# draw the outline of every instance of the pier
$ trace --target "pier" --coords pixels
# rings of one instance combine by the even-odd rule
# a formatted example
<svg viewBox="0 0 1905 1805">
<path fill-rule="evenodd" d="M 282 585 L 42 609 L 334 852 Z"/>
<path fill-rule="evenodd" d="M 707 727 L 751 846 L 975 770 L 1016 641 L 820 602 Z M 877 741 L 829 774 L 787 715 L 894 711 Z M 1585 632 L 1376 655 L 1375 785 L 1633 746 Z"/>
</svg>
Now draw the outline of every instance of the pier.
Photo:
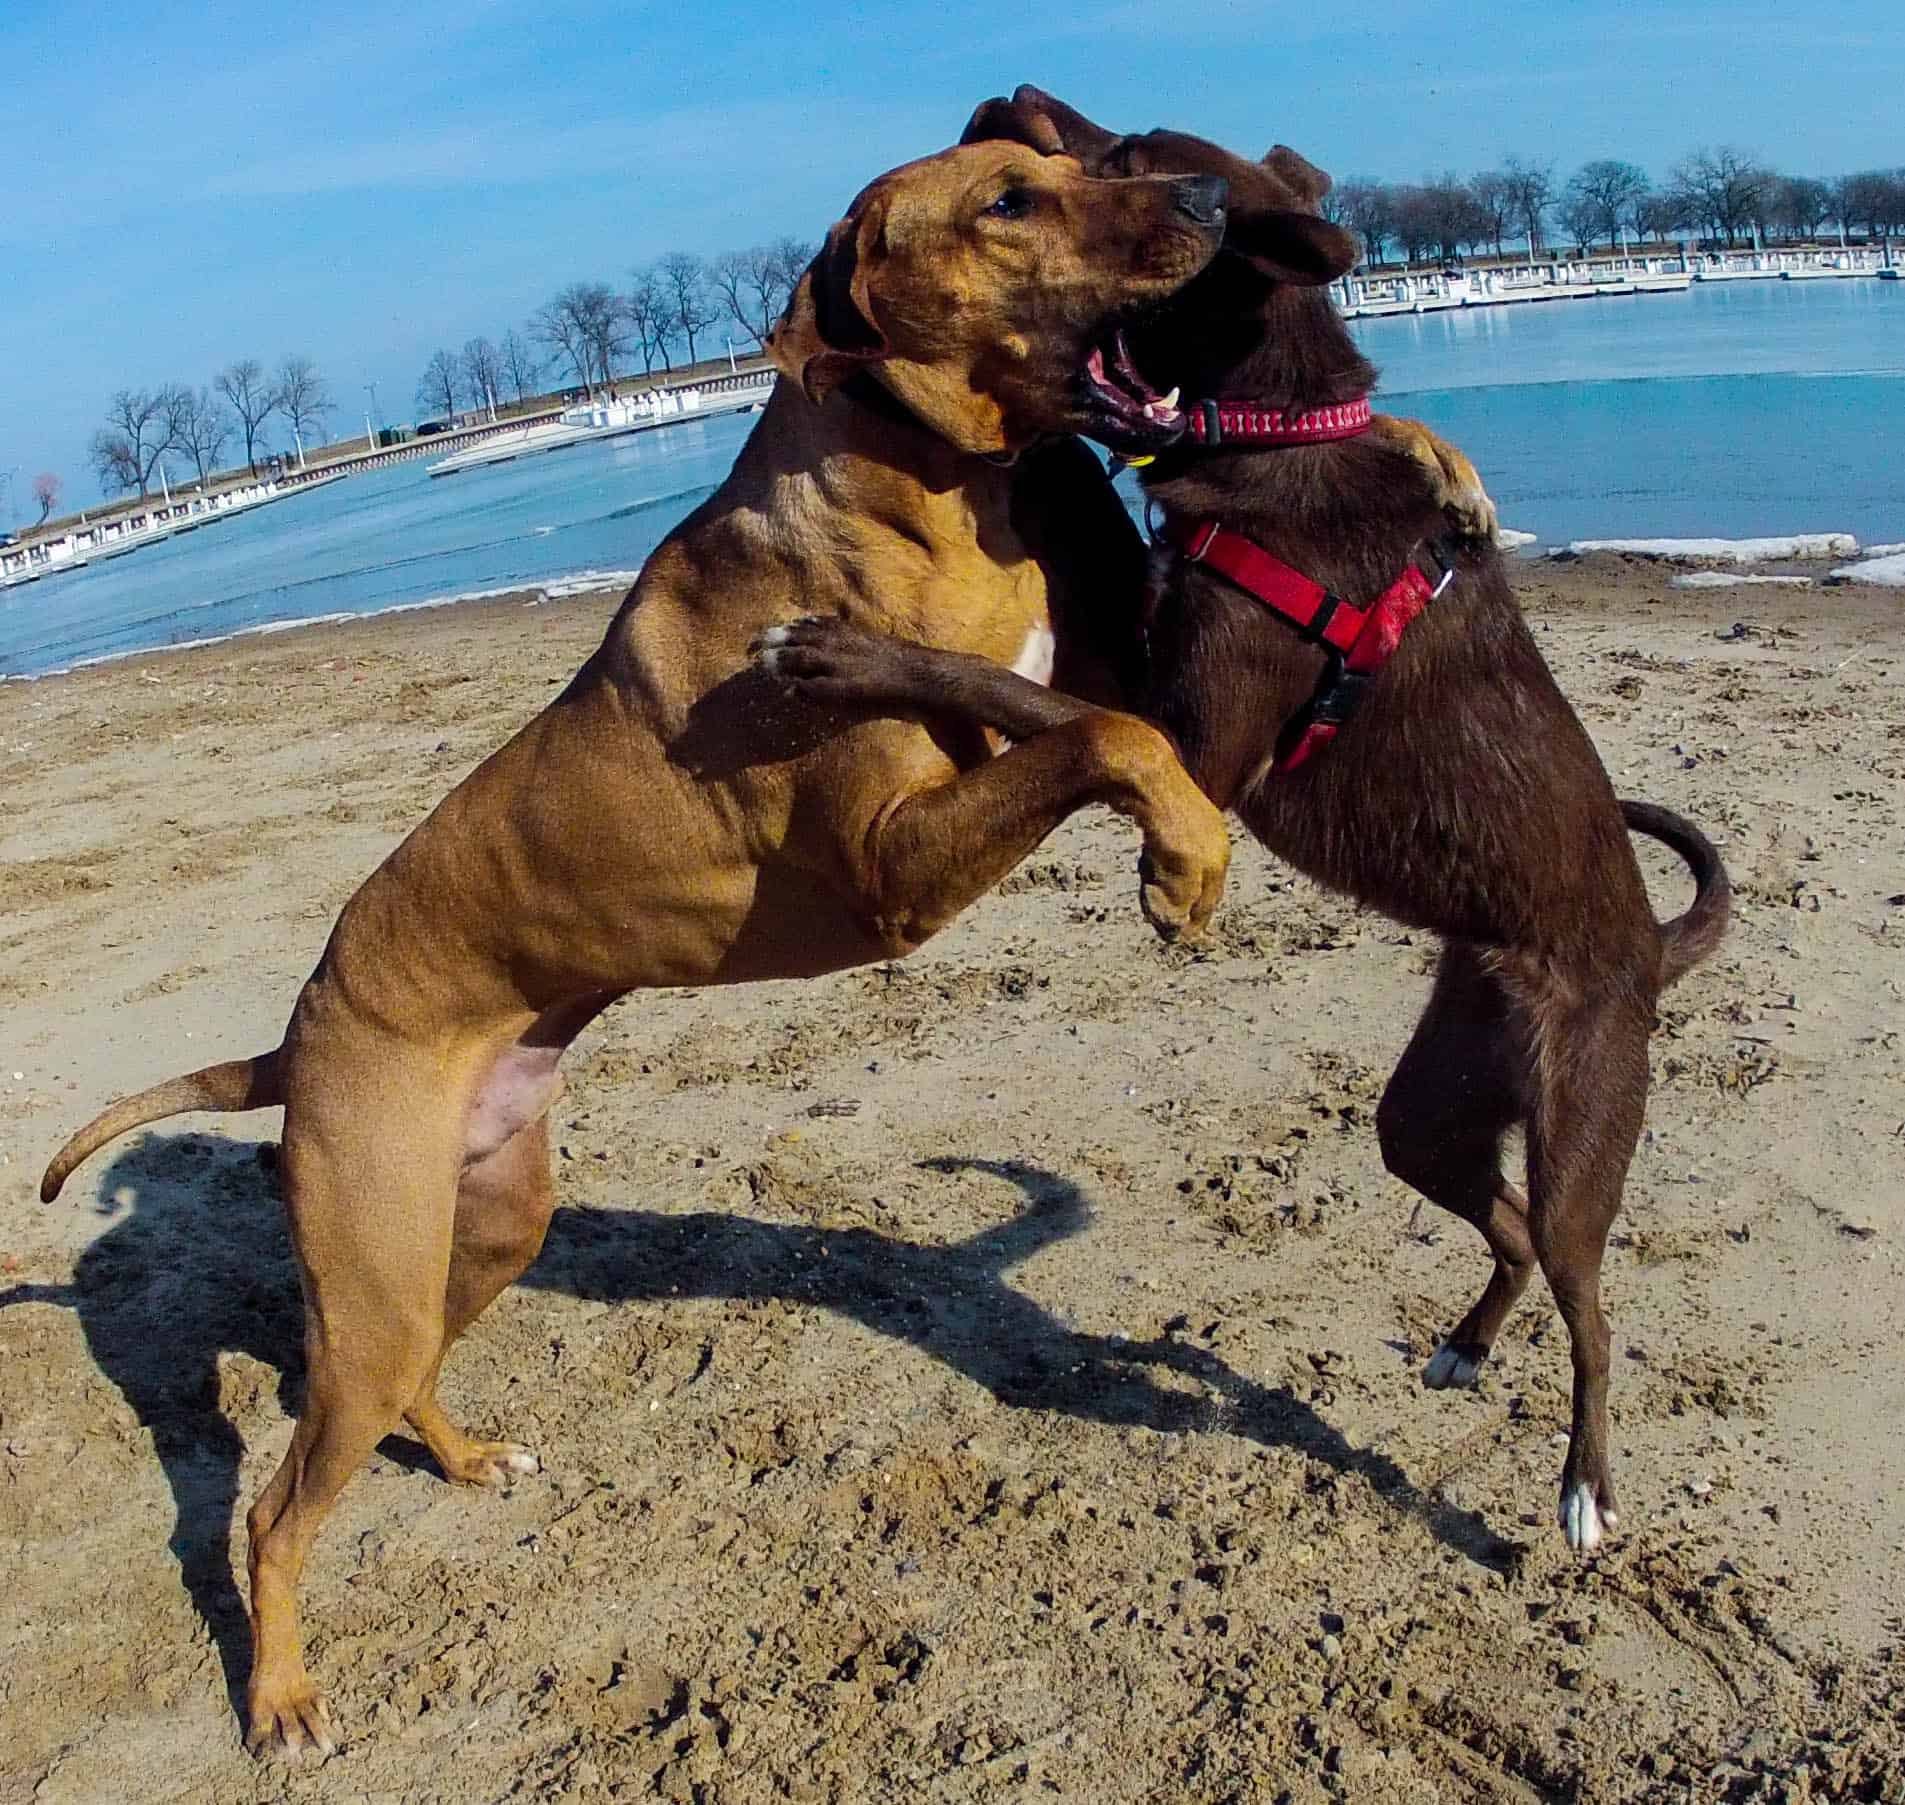
<svg viewBox="0 0 1905 1805">
<path fill-rule="evenodd" d="M 1501 263 L 1470 269 L 1415 270 L 1343 278 L 1331 287 L 1344 318 L 1373 318 L 1475 307 L 1588 300 L 1686 291 L 1696 282 L 1894 278 L 1897 272 L 1876 251 L 1861 247 L 1684 254 L 1640 254 L 1585 260 L 1544 259 L 1529 263 Z"/>
<path fill-rule="evenodd" d="M 438 478 L 582 444 L 594 443 L 759 409 L 772 394 L 776 374 L 769 370 L 707 384 L 572 407 L 554 418 L 543 416 L 532 422 L 514 422 L 509 432 L 490 435 L 428 467 L 429 477 Z"/>
</svg>

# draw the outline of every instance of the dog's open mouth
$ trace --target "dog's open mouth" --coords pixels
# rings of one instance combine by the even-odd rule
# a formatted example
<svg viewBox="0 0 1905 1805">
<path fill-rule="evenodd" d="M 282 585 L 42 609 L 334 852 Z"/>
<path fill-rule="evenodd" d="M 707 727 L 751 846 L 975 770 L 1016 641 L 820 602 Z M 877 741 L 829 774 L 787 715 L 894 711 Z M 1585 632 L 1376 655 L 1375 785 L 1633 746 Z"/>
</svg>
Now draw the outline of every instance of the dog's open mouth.
<svg viewBox="0 0 1905 1805">
<path fill-rule="evenodd" d="M 1123 436 L 1146 445 L 1167 445 L 1183 431 L 1185 420 L 1176 386 L 1162 395 L 1151 386 L 1136 367 L 1123 331 L 1115 330 L 1108 345 L 1095 346 L 1089 353 L 1084 370 L 1087 393 L 1096 410 Z"/>
</svg>

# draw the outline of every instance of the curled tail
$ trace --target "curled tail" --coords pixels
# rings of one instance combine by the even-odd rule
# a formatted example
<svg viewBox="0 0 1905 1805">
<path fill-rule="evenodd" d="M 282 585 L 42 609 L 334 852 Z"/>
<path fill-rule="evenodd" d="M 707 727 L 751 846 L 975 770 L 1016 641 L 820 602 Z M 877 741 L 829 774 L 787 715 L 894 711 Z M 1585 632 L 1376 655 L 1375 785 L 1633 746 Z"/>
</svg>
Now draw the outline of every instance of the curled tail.
<svg viewBox="0 0 1905 1805">
<path fill-rule="evenodd" d="M 115 1103 L 69 1139 L 49 1165 L 40 1183 L 41 1201 L 53 1202 L 70 1173 L 97 1149 L 124 1132 L 154 1120 L 189 1111 L 240 1111 L 280 1105 L 283 1099 L 279 1081 L 280 1048 L 252 1058 L 221 1063 L 166 1082 Z"/>
<path fill-rule="evenodd" d="M 1697 889 L 1692 905 L 1681 915 L 1660 925 L 1662 949 L 1662 988 L 1670 986 L 1714 951 L 1727 930 L 1732 894 L 1730 880 L 1717 849 L 1694 824 L 1671 810 L 1646 802 L 1625 799 L 1620 803 L 1628 829 L 1667 845 L 1687 863 Z"/>
</svg>

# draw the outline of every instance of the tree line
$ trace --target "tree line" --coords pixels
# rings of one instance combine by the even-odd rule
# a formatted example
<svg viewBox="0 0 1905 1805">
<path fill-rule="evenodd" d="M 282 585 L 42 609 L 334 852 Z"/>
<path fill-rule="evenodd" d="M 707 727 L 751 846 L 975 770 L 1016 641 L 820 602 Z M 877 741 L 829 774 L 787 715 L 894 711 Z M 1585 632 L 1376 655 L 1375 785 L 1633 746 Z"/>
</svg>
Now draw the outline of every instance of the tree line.
<svg viewBox="0 0 1905 1805">
<path fill-rule="evenodd" d="M 309 357 L 286 355 L 271 373 L 255 358 L 242 358 L 217 373 L 210 384 L 169 383 L 154 389 L 121 388 L 108 401 L 105 424 L 93 435 L 88 456 L 103 490 L 147 496 L 165 460 L 174 454 L 191 460 L 201 484 L 217 469 L 228 445 L 242 438 L 245 462 L 255 476 L 268 422 L 279 416 L 292 435 L 300 464 L 306 441 L 335 409 L 328 386 Z"/>
<path fill-rule="evenodd" d="M 1367 265 L 1386 263 L 1392 246 L 1406 263 L 1451 260 L 1487 249 L 1505 257 L 1511 244 L 1534 258 L 1545 249 L 1685 240 L 1708 246 L 1813 239 L 1828 228 L 1875 243 L 1905 232 L 1905 168 L 1869 170 L 1831 179 L 1784 175 L 1736 148 L 1694 151 L 1657 183 L 1640 166 L 1617 159 L 1592 159 L 1562 181 L 1551 164 L 1510 156 L 1499 167 L 1464 178 L 1452 172 L 1409 185 L 1355 177 L 1337 186 L 1323 204 L 1328 217 L 1359 235 Z"/>
<path fill-rule="evenodd" d="M 433 353 L 418 383 L 415 399 L 421 413 L 449 418 L 463 408 L 478 409 L 528 398 L 548 376 L 590 392 L 610 385 L 639 359 L 644 377 L 674 369 L 673 350 L 685 348 L 688 364 L 696 363 L 704 336 L 729 322 L 754 346 L 762 345 L 814 253 L 811 245 L 787 238 L 706 259 L 678 251 L 633 271 L 629 288 L 620 291 L 601 281 L 572 282 L 530 317 L 522 331 L 512 328 L 497 342 L 482 336 L 467 341 L 460 351 L 443 348 Z"/>
</svg>

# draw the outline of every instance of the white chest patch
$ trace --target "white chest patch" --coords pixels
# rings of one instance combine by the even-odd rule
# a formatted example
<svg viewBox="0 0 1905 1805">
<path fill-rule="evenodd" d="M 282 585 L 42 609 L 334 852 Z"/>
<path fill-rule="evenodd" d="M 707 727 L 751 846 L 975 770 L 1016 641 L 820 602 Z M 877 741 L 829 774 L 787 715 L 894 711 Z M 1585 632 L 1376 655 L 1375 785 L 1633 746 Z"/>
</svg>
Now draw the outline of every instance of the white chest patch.
<svg viewBox="0 0 1905 1805">
<path fill-rule="evenodd" d="M 1048 626 L 1039 625 L 1032 628 L 1011 668 L 1016 674 L 1042 686 L 1049 686 L 1054 671 L 1055 653 L 1055 637 Z"/>
</svg>

